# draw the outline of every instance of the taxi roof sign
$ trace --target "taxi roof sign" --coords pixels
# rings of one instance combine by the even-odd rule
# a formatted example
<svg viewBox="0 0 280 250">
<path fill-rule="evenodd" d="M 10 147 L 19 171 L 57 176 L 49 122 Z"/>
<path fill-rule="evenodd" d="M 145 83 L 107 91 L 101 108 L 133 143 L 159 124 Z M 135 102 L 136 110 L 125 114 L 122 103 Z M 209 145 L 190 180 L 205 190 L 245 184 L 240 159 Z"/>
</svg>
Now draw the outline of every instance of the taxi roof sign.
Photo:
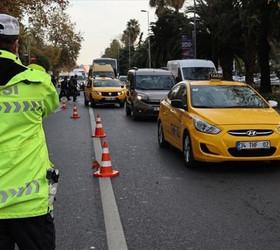
<svg viewBox="0 0 280 250">
<path fill-rule="evenodd" d="M 209 79 L 212 80 L 222 80 L 223 78 L 223 74 L 214 72 L 209 74 Z"/>
</svg>

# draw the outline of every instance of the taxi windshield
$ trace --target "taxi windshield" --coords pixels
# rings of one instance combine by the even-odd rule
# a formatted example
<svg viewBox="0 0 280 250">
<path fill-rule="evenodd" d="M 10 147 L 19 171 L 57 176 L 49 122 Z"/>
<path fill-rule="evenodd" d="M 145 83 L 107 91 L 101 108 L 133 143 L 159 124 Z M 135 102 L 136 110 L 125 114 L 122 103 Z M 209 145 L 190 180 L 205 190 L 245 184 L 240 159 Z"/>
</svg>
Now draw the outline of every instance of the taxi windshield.
<svg viewBox="0 0 280 250">
<path fill-rule="evenodd" d="M 191 86 L 191 98 L 192 106 L 196 108 L 268 108 L 268 105 L 255 91 L 248 87 L 244 86 Z"/>
<path fill-rule="evenodd" d="M 95 87 L 121 87 L 122 85 L 120 81 L 116 80 L 94 80 L 93 85 Z"/>
<path fill-rule="evenodd" d="M 191 80 L 208 80 L 209 78 L 209 74 L 214 72 L 215 70 L 214 68 L 204 67 L 184 67 L 186 68 L 182 68 L 183 73 L 184 77 L 184 79 Z"/>
<path fill-rule="evenodd" d="M 136 87 L 137 89 L 146 90 L 170 90 L 173 85 L 175 84 L 175 80 L 173 76 L 171 75 L 137 75 L 136 78 Z"/>
</svg>

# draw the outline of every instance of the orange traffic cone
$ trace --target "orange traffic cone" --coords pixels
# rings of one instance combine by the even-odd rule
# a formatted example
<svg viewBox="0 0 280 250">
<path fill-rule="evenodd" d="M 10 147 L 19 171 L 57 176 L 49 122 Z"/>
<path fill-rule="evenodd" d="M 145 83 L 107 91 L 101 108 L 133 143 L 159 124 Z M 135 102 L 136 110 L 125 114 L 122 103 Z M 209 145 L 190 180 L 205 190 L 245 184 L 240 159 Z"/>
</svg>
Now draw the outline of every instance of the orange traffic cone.
<svg viewBox="0 0 280 250">
<path fill-rule="evenodd" d="M 74 119 L 79 119 L 80 117 L 78 113 L 78 112 L 77 108 L 76 103 L 74 103 L 73 110 L 71 118 Z"/>
<path fill-rule="evenodd" d="M 66 110 L 66 101 L 63 97 L 62 102 L 61 109 L 64 110 Z"/>
<path fill-rule="evenodd" d="M 111 162 L 111 158 L 109 152 L 109 147 L 107 142 L 104 142 L 102 148 L 103 146 L 102 156 L 102 160 L 100 168 L 95 172 L 94 171 L 93 176 L 98 177 L 114 177 L 119 175 L 119 171 L 113 170 L 112 167 Z"/>
<path fill-rule="evenodd" d="M 100 114 L 97 114 L 96 119 L 96 124 L 95 133 L 91 136 L 97 138 L 102 138 L 106 137 L 106 135 L 103 128 L 100 116 L 98 115 Z"/>
</svg>

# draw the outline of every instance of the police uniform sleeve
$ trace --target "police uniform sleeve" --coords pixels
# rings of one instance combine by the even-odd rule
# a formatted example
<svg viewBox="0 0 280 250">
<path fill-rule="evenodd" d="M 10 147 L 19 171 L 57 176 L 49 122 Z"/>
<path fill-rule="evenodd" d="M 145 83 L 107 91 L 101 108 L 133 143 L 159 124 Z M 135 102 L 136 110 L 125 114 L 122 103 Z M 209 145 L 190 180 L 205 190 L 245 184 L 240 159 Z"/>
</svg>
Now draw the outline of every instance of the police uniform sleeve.
<svg viewBox="0 0 280 250">
<path fill-rule="evenodd" d="M 54 86 L 51 81 L 51 79 L 49 76 L 43 83 L 45 90 L 44 92 L 45 94 L 43 101 L 44 105 L 43 106 L 43 117 L 45 117 L 59 107 L 59 99 L 58 94 L 55 87 Z"/>
</svg>

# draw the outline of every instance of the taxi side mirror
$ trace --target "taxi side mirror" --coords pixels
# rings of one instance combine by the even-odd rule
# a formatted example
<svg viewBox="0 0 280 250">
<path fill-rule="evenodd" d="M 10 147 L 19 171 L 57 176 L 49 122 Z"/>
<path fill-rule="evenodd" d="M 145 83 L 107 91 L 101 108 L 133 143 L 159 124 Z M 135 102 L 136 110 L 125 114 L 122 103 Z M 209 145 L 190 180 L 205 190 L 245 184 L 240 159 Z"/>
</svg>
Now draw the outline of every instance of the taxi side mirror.
<svg viewBox="0 0 280 250">
<path fill-rule="evenodd" d="M 186 106 L 182 101 L 181 99 L 174 99 L 172 100 L 171 101 L 171 106 L 177 108 L 183 109 L 186 110 Z"/>
<path fill-rule="evenodd" d="M 277 108 L 278 106 L 278 102 L 273 100 L 269 100 L 268 102 L 271 106 L 273 108 Z"/>
</svg>

